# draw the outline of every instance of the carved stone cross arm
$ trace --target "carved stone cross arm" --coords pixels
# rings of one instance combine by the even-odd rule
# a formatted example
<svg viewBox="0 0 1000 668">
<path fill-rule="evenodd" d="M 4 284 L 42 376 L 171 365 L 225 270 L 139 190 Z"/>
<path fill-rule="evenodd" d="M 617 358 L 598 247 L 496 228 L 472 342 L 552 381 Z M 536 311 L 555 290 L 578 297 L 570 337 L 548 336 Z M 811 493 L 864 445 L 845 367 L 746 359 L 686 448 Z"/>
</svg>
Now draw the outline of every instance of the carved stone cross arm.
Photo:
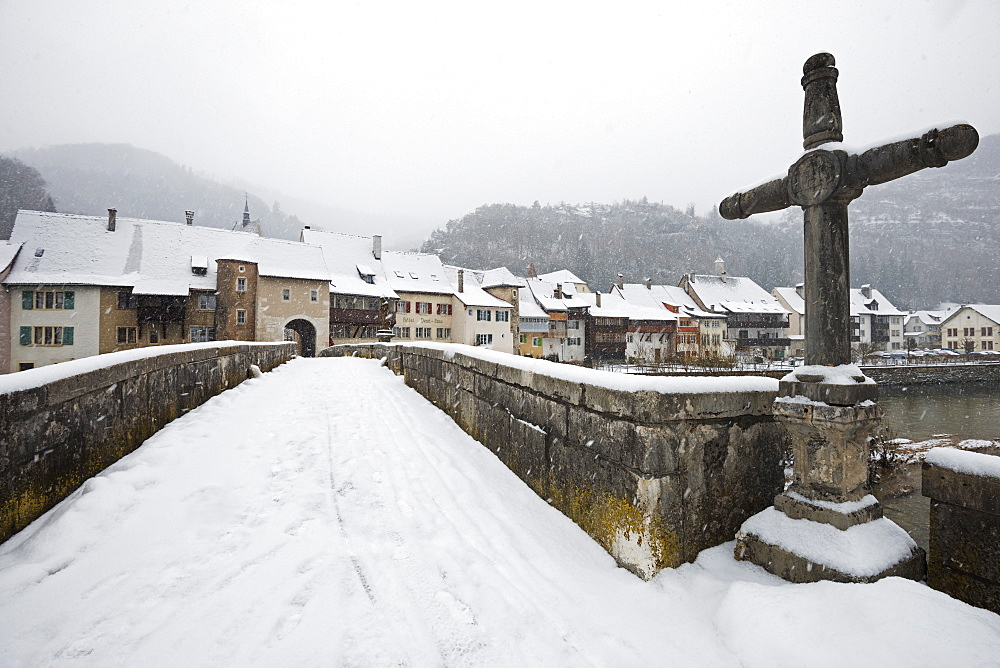
<svg viewBox="0 0 1000 668">
<path fill-rule="evenodd" d="M 730 220 L 747 218 L 751 215 L 780 210 L 793 205 L 808 207 L 830 199 L 852 200 L 858 197 L 866 186 L 885 183 L 929 167 L 942 167 L 949 162 L 965 158 L 975 150 L 979 141 L 978 133 L 971 125 L 959 124 L 942 130 L 933 129 L 919 137 L 896 142 L 873 148 L 859 155 L 849 154 L 841 150 L 815 149 L 806 154 L 790 167 L 788 175 L 726 198 L 721 202 L 719 211 L 723 218 Z"/>
</svg>

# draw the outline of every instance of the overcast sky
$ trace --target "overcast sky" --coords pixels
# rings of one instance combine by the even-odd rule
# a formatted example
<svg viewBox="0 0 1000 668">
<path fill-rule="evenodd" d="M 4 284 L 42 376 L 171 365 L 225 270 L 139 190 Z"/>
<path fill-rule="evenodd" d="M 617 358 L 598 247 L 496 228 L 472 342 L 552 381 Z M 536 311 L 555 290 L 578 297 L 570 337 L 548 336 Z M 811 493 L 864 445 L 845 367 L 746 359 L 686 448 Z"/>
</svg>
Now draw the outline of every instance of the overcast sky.
<svg viewBox="0 0 1000 668">
<path fill-rule="evenodd" d="M 0 151 L 64 143 L 123 142 L 152 150 L 223 180 L 242 179 L 333 206 L 365 212 L 415 215 L 429 230 L 487 203 L 610 202 L 643 197 L 681 207 L 693 203 L 701 214 L 735 189 L 785 171 L 801 152 L 802 63 L 815 52 L 828 51 L 836 56 L 846 144 L 862 146 L 956 120 L 971 122 L 984 135 L 1000 132 L 1000 2 L 689 2 L 690 9 L 674 9 L 676 2 L 407 2 L 273 1 L 0 0 Z"/>
</svg>

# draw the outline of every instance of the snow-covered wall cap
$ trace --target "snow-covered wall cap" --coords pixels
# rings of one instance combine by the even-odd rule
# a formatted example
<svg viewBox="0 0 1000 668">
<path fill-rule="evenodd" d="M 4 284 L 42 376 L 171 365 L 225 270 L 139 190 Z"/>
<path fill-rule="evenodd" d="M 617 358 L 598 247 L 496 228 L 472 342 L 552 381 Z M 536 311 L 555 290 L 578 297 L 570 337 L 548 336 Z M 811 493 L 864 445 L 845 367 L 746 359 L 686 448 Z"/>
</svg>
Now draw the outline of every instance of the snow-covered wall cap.
<svg viewBox="0 0 1000 668">
<path fill-rule="evenodd" d="M 835 366 L 815 365 L 807 365 L 798 367 L 791 373 L 785 376 L 780 380 L 788 382 L 799 382 L 797 376 L 802 375 L 821 376 L 822 380 L 816 381 L 823 384 L 842 385 L 857 385 L 861 384 L 870 385 L 876 384 L 874 380 L 866 376 L 854 363 Z M 865 379 L 861 382 L 857 381 L 858 377 Z"/>
<path fill-rule="evenodd" d="M 996 456 L 948 447 L 938 447 L 930 449 L 923 460 L 928 464 L 944 468 L 961 473 L 1000 479 L 1000 456 Z"/>
<path fill-rule="evenodd" d="M 285 342 L 212 341 L 208 342 L 153 346 L 102 354 L 40 367 L 0 376 L 0 394 L 40 387 L 49 383 L 113 366 L 118 364 L 166 354 L 188 352 L 195 349 L 218 348 L 247 345 L 258 346 L 268 346 L 285 345 Z"/>
<path fill-rule="evenodd" d="M 658 392 L 664 394 L 701 394 L 755 392 L 777 392 L 779 382 L 771 378 L 751 376 L 711 377 L 664 377 L 640 376 L 586 368 L 539 359 L 517 356 L 511 354 L 463 344 L 429 342 L 420 344 L 400 343 L 384 344 L 395 346 L 409 346 L 419 348 L 441 350 L 452 355 L 460 354 L 562 380 L 628 392 L 641 391 Z"/>
</svg>

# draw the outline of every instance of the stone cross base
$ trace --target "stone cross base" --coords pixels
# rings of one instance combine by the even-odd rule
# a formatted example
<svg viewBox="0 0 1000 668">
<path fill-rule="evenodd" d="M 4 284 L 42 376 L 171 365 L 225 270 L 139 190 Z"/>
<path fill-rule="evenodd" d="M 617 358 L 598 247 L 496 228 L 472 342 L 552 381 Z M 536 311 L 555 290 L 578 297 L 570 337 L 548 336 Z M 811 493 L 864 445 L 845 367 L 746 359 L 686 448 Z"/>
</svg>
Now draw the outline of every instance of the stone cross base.
<svg viewBox="0 0 1000 668">
<path fill-rule="evenodd" d="M 926 573 L 925 554 L 903 530 L 882 515 L 882 506 L 867 490 L 868 439 L 881 420 L 881 410 L 875 402 L 876 385 L 862 375 L 855 378 L 847 376 L 849 383 L 828 383 L 823 376 L 797 372 L 781 381 L 773 412 L 776 420 L 786 425 L 794 455 L 794 481 L 789 489 L 775 498 L 774 506 L 748 519 L 737 534 L 736 559 L 752 561 L 772 573 L 793 582 L 833 581 L 844 582 L 871 582 L 889 575 L 921 580 Z"/>
</svg>

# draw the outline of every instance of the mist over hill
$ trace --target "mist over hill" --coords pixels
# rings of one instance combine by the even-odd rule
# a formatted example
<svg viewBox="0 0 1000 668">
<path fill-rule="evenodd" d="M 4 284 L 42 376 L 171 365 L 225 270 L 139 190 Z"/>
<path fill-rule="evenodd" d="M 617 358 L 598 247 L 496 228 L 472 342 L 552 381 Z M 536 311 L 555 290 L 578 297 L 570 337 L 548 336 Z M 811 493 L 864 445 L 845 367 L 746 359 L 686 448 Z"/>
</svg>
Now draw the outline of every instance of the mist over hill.
<svg viewBox="0 0 1000 668">
<path fill-rule="evenodd" d="M 426 221 L 416 221 L 406 217 L 355 212 L 276 192 L 264 186 L 242 182 L 224 183 L 179 164 L 159 153 L 125 144 L 75 144 L 14 151 L 7 154 L 38 170 L 44 180 L 59 212 L 105 216 L 108 208 L 117 208 L 120 216 L 183 222 L 185 210 L 195 210 L 195 225 L 231 229 L 242 217 L 244 205 L 248 200 L 252 220 L 260 220 L 266 236 L 297 240 L 303 223 L 332 232 L 384 231 L 387 249 L 405 249 L 417 247 L 427 234 L 410 230 L 430 228 Z"/>
<path fill-rule="evenodd" d="M 750 277 L 767 289 L 802 282 L 802 216 L 800 208 L 789 209 L 776 220 L 724 221 L 715 210 L 704 216 L 646 200 L 606 204 L 595 203 L 521 206 L 510 204 L 488 204 L 434 232 L 421 250 L 440 253 L 444 262 L 476 268 L 504 266 L 523 276 L 530 262 L 541 272 L 567 268 L 585 280 L 596 290 L 607 291 L 619 272 L 631 283 L 650 278 L 656 283 L 677 284 L 683 272 L 712 273 L 716 256 L 725 259 L 728 273 Z M 1000 135 L 986 136 L 973 156 L 940 169 L 927 169 L 891 183 L 867 188 L 864 195 L 850 205 L 851 286 L 873 283 L 900 308 L 929 308 L 943 301 L 999 303 L 1000 293 Z"/>
</svg>

